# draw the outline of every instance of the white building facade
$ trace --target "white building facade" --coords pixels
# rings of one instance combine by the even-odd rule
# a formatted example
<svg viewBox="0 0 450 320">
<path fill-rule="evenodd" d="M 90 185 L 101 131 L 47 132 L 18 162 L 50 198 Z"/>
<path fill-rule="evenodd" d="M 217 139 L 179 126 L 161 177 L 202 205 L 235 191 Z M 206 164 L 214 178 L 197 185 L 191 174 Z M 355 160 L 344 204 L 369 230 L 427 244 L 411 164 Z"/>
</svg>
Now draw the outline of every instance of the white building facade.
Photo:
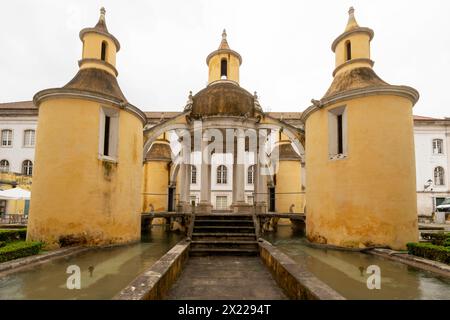
<svg viewBox="0 0 450 320">
<path fill-rule="evenodd" d="M 416 116 L 414 120 L 414 137 L 415 141 L 417 193 L 418 209 L 418 214 L 422 216 L 431 216 L 435 209 L 446 197 L 450 197 L 450 125 L 450 118 L 440 119 L 421 117 Z"/>
<path fill-rule="evenodd" d="M 36 132 L 38 115 L 37 110 L 31 102 L 17 102 L 17 103 L 0 104 L 0 171 L 5 172 L 12 172 L 27 175 L 32 175 L 34 160 L 34 152 L 36 137 Z"/>
</svg>

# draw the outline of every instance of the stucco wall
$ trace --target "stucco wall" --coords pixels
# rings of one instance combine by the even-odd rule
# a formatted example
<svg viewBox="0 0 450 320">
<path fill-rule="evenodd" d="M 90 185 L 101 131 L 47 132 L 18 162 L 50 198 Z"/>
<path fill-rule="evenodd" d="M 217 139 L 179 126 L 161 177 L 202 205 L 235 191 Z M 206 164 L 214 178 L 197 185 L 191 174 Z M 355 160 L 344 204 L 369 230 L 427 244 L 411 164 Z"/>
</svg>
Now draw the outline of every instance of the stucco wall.
<svg viewBox="0 0 450 320">
<path fill-rule="evenodd" d="M 395 249 L 404 249 L 407 242 L 418 241 L 417 220 L 417 209 L 412 111 L 411 102 L 405 98 L 394 96 L 369 96 L 359 98 L 316 111 L 306 121 L 306 173 L 308 180 L 306 192 L 307 218 L 307 236 L 311 241 L 349 247 L 362 247 L 372 245 L 388 245 Z M 341 160 L 330 160 L 328 149 L 328 111 L 333 107 L 347 106 L 348 121 L 348 158 Z"/>
<path fill-rule="evenodd" d="M 142 122 L 134 115 L 124 110 L 119 110 L 118 163 L 106 162 L 99 159 L 99 124 L 100 104 L 95 102 L 71 99 L 55 99 L 41 102 L 35 158 L 36 159 L 28 231 L 28 240 L 42 240 L 53 246 L 61 236 L 72 236 L 85 240 L 90 244 L 117 243 L 139 240 L 140 235 L 140 220 L 142 173 Z"/>
</svg>

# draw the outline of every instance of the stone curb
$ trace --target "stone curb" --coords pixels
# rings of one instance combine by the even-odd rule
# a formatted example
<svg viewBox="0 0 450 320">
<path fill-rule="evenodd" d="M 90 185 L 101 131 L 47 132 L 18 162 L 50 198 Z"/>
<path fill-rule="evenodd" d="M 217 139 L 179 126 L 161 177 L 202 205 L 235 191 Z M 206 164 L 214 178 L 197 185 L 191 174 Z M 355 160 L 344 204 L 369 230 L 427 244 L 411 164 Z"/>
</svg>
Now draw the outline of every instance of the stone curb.
<svg viewBox="0 0 450 320">
<path fill-rule="evenodd" d="M 374 249 L 367 251 L 367 253 L 383 257 L 392 260 L 403 263 L 410 266 L 426 271 L 432 272 L 448 278 L 450 278 L 450 265 L 435 261 L 419 257 L 406 253 L 392 250 L 388 249 Z"/>
<path fill-rule="evenodd" d="M 259 238 L 260 257 L 271 272 L 279 286 L 282 288 L 290 299 L 299 300 L 346 300 L 344 297 L 305 269 L 302 265 L 297 263 L 285 254 L 265 240 Z"/>
<path fill-rule="evenodd" d="M 120 291 L 117 295 L 113 297 L 113 300 L 159 300 L 163 299 L 183 269 L 183 267 L 188 258 L 190 243 L 184 239 L 177 244 L 162 257 L 149 268 L 139 275 L 126 287 Z"/>
<path fill-rule="evenodd" d="M 2 263 L 0 263 L 0 277 L 10 273 L 18 271 L 23 268 L 28 267 L 54 259 L 72 255 L 80 253 L 92 249 L 90 248 L 77 246 L 77 247 L 64 248 L 55 250 L 45 253 L 13 260 Z"/>
</svg>

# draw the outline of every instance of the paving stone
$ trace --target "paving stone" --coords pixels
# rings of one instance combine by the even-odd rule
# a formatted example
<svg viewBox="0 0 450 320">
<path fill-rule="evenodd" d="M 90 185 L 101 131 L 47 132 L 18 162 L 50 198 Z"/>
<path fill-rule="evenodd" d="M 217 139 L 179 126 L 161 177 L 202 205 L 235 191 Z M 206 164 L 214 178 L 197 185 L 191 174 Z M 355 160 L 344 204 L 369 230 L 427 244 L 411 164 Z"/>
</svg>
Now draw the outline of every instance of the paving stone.
<svg viewBox="0 0 450 320">
<path fill-rule="evenodd" d="M 280 300 L 287 299 L 281 288 L 279 288 L 269 271 L 266 268 L 259 257 L 205 256 L 207 257 L 190 257 L 180 277 L 175 283 L 169 292 L 167 299 L 178 299 L 182 300 L 189 299 L 196 300 L 200 299 L 247 300 Z"/>
</svg>

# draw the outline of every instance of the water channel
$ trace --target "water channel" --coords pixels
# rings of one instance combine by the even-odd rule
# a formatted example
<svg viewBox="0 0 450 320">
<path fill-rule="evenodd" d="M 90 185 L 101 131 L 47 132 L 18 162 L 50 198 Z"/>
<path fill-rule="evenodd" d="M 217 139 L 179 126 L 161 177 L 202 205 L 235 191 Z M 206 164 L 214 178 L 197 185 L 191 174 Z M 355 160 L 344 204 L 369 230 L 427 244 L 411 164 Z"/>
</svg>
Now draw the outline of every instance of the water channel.
<svg viewBox="0 0 450 320">
<path fill-rule="evenodd" d="M 152 265 L 183 237 L 183 235 L 166 231 L 164 226 L 153 226 L 151 232 L 144 237 L 140 243 L 130 245 L 99 249 L 95 249 L 70 257 L 58 259 L 13 273 L 0 278 L 0 299 L 110 299 L 133 280 L 136 276 Z M 267 233 L 264 237 L 297 262 L 303 265 L 317 277 L 348 299 L 450 299 L 450 279 L 434 275 L 400 263 L 364 253 L 319 249 L 310 247 L 304 238 L 294 234 L 290 226 L 280 226 L 276 233 Z M 78 265 L 81 270 L 81 289 L 67 290 L 66 282 L 69 275 L 65 272 L 70 265 Z M 381 268 L 381 290 L 369 290 L 366 283 L 369 276 L 366 272 L 367 266 L 376 265 Z M 94 267 L 91 275 L 88 267 Z"/>
<path fill-rule="evenodd" d="M 0 278 L 0 299 L 110 299 L 131 282 L 135 277 L 153 264 L 181 239 L 183 235 L 168 231 L 162 226 L 154 226 L 149 234 L 144 237 L 140 243 L 122 246 L 91 250 L 71 257 L 58 259 Z M 70 265 L 78 265 L 81 270 L 81 289 L 67 289 L 66 281 L 70 275 L 65 272 Z M 89 269 L 92 265 L 94 268 L 91 276 Z"/>
<path fill-rule="evenodd" d="M 294 234 L 290 226 L 279 226 L 276 233 L 268 233 L 263 237 L 273 244 L 295 261 L 303 265 L 313 274 L 348 299 L 385 299 L 389 300 L 402 299 L 412 300 L 417 299 L 450 299 L 450 279 L 436 276 L 432 273 L 419 270 L 401 263 L 365 253 L 319 249 L 308 246 L 305 238 Z M 367 268 L 372 265 L 380 266 L 381 275 L 381 289 L 368 290 L 367 280 L 370 275 L 366 273 Z"/>
</svg>

